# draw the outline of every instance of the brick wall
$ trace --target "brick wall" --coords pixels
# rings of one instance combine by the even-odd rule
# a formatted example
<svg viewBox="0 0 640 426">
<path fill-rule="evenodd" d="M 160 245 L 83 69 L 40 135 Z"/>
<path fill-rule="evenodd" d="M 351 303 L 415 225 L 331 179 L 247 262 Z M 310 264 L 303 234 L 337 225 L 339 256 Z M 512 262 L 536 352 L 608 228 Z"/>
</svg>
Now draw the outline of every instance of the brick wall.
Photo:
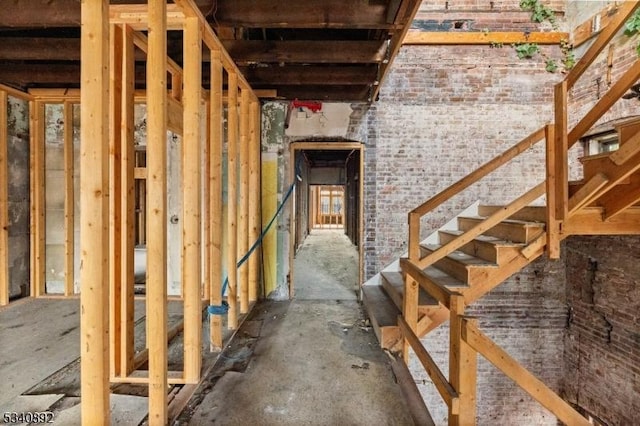
<svg viewBox="0 0 640 426">
<path fill-rule="evenodd" d="M 637 414 L 640 410 L 640 296 L 640 263 L 640 237 L 571 237 L 567 242 L 567 301 L 571 311 L 565 345 L 563 390 L 567 399 L 609 425 L 628 425 L 637 424 Z"/>
</svg>

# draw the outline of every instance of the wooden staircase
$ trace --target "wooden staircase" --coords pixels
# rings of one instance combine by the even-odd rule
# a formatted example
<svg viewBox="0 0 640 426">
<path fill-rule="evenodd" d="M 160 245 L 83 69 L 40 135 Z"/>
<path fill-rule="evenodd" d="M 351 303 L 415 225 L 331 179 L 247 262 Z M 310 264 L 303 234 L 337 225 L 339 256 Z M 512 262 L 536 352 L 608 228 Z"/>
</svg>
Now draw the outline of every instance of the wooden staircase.
<svg viewBox="0 0 640 426">
<path fill-rule="evenodd" d="M 536 131 L 511 148 L 409 212 L 408 252 L 365 283 L 362 288 L 363 301 L 378 339 L 384 348 L 401 352 L 407 364 L 411 347 L 449 409 L 449 425 L 476 424 L 477 354 L 482 355 L 565 424 L 588 425 L 588 421 L 566 402 L 512 358 L 478 328 L 477 320 L 465 315 L 465 308 L 544 254 L 553 259 L 560 258 L 560 241 L 572 235 L 640 235 L 640 119 L 618 128 L 619 150 L 582 158 L 584 179 L 569 183 L 568 150 L 591 128 L 640 77 L 640 59 L 636 60 L 572 129 L 568 129 L 568 92 L 640 4 L 626 1 L 619 7 L 613 20 L 600 34 L 573 69 L 554 89 L 555 122 Z M 420 242 L 421 218 L 542 140 L 546 142 L 546 179 L 506 206 L 473 205 Z M 449 320 L 449 374 L 446 378 L 418 338 Z M 539 205 L 544 195 L 547 205 Z"/>
</svg>

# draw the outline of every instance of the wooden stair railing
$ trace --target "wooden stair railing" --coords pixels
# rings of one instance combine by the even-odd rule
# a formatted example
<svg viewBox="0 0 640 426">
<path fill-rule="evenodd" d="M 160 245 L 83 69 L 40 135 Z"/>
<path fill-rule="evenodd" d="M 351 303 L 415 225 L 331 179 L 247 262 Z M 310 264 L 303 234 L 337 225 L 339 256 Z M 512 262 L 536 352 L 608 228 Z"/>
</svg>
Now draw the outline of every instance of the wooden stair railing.
<svg viewBox="0 0 640 426">
<path fill-rule="evenodd" d="M 569 132 L 568 127 L 568 92 L 603 50 L 640 4 L 634 1 L 626 1 L 620 5 L 615 18 L 601 33 L 574 68 L 556 87 L 554 93 L 555 122 L 536 131 L 511 148 L 439 193 L 409 213 L 408 258 L 399 260 L 405 279 L 402 315 L 398 321 L 402 336 L 403 354 L 407 363 L 409 348 L 413 348 L 440 392 L 449 409 L 449 425 L 475 424 L 476 406 L 475 390 L 477 369 L 476 357 L 479 352 L 560 419 L 569 424 L 590 424 L 583 417 L 482 333 L 473 320 L 464 317 L 465 306 L 480 298 L 499 283 L 488 283 L 455 291 L 435 282 L 424 272 L 426 268 L 442 260 L 520 210 L 545 193 L 547 197 L 546 230 L 520 250 L 520 256 L 506 265 L 503 279 L 525 266 L 546 251 L 550 258 L 559 258 L 560 241 L 568 236 L 563 227 L 571 229 L 571 218 L 591 209 L 593 203 L 613 190 L 617 185 L 640 169 L 640 133 L 631 138 L 629 145 L 619 152 L 606 158 L 609 162 L 601 173 L 596 173 L 570 198 L 568 187 L 568 151 L 640 77 L 640 61 L 636 60 L 622 76 Z M 505 207 L 495 211 L 484 220 L 422 256 L 420 241 L 420 223 L 423 216 L 542 140 L 546 139 L 546 180 Z M 448 382 L 419 340 L 418 329 L 418 301 L 420 288 L 424 289 L 446 309 L 434 310 L 427 331 L 450 319 L 450 369 Z M 604 218 L 610 217 L 637 203 L 640 195 L 635 193 L 621 201 L 609 201 L 609 211 L 603 214 Z"/>
</svg>

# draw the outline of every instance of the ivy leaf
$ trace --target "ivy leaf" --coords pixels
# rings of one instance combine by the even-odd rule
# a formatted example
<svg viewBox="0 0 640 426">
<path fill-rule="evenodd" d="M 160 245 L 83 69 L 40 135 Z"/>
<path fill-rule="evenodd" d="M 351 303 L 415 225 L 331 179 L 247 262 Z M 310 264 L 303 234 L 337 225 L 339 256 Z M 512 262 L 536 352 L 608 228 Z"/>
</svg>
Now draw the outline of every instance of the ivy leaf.
<svg viewBox="0 0 640 426">
<path fill-rule="evenodd" d="M 550 59 L 546 61 L 545 71 L 552 73 L 557 72 L 558 66 L 554 59 Z"/>
</svg>

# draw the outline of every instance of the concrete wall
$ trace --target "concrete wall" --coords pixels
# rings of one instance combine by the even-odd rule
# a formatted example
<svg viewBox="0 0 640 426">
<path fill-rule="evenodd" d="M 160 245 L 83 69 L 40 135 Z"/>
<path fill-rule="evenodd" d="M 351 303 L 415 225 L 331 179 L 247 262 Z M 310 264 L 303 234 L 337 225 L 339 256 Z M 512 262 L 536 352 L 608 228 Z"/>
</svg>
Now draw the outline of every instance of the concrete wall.
<svg viewBox="0 0 640 426">
<path fill-rule="evenodd" d="M 8 215 L 9 219 L 8 228 L 9 260 L 9 297 L 27 296 L 29 292 L 30 272 L 30 214 L 29 187 L 30 183 L 29 166 L 30 145 L 29 136 L 29 107 L 28 102 L 14 97 L 8 96 L 8 127 L 7 131 L 8 177 Z"/>
</svg>

